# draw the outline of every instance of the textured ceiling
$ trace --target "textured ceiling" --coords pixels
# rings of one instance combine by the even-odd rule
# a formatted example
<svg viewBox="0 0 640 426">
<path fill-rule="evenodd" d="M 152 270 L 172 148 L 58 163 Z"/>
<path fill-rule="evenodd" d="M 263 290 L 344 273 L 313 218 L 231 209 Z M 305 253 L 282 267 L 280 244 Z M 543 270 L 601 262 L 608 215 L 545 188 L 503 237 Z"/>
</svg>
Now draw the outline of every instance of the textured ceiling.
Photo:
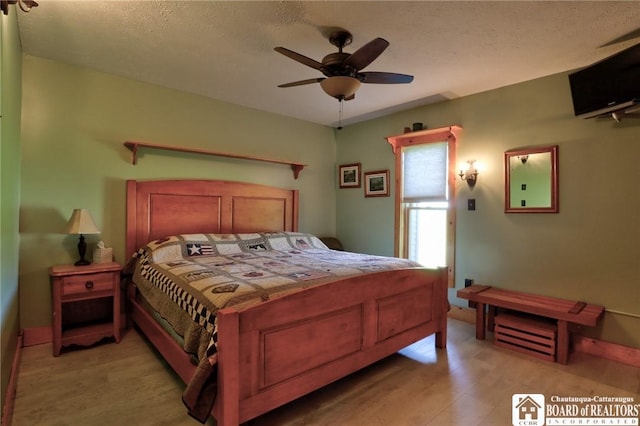
<svg viewBox="0 0 640 426">
<path fill-rule="evenodd" d="M 318 84 L 278 89 L 277 84 L 322 76 L 319 72 L 275 52 L 273 47 L 282 46 L 319 61 L 327 54 L 337 50 L 326 39 L 328 28 L 341 27 L 353 33 L 353 43 L 344 50 L 351 52 L 378 36 L 390 41 L 390 47 L 364 71 L 404 72 L 415 76 L 414 83 L 399 85 L 362 84 L 354 100 L 345 103 L 343 125 L 432 102 L 464 96 L 588 65 L 640 41 L 640 1 L 586 1 L 414 2 L 312 1 L 298 2 L 266 1 L 76 1 L 40 0 L 40 6 L 27 13 L 17 12 L 24 53 L 68 63 L 325 125 L 335 125 L 338 119 L 338 102 L 324 93 Z"/>
</svg>

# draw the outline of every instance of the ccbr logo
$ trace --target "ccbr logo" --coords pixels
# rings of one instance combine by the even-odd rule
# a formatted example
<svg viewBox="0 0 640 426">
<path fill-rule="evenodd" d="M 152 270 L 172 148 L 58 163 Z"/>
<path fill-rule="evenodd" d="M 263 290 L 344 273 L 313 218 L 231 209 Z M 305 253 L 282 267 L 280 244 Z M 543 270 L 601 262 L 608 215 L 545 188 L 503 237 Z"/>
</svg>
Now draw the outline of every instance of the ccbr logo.
<svg viewBox="0 0 640 426">
<path fill-rule="evenodd" d="M 541 394 L 513 394 L 512 399 L 512 422 L 513 426 L 544 426 L 545 422 L 545 397 Z"/>
</svg>

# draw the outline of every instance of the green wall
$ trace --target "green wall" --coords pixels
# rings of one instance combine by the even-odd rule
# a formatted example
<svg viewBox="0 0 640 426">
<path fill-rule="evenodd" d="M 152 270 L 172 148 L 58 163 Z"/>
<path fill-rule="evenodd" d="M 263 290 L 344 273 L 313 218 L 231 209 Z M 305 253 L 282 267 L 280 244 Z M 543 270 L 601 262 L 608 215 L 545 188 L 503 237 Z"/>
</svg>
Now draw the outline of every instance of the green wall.
<svg viewBox="0 0 640 426">
<path fill-rule="evenodd" d="M 474 158 L 481 166 L 477 186 L 472 190 L 459 179 L 457 185 L 456 270 L 456 288 L 462 288 L 465 278 L 472 278 L 478 283 L 600 304 L 608 309 L 602 324 L 595 329 L 583 330 L 587 336 L 640 348 L 640 234 L 638 184 L 640 180 L 640 119 L 632 117 L 617 124 L 611 119 L 584 120 L 573 117 L 567 74 L 559 74 L 470 96 L 414 109 L 351 126 L 337 133 L 337 164 L 361 162 L 363 172 L 390 168 L 392 183 L 394 178 L 394 156 L 384 137 L 402 133 L 404 127 L 419 121 L 432 128 L 456 124 L 464 127 L 458 148 L 458 164 Z M 504 214 L 503 152 L 508 150 L 539 145 L 559 145 L 560 214 Z M 364 198 L 362 189 L 339 189 L 337 193 L 337 234 L 347 250 L 387 255 L 393 254 L 394 190 L 389 198 Z M 451 289 L 449 298 L 455 305 L 466 306 L 466 301 L 455 298 L 456 289 Z M 466 211 L 466 203 L 469 198 L 476 198 L 476 211 Z"/>
<path fill-rule="evenodd" d="M 331 128 L 263 112 L 48 60 L 25 55 L 23 59 L 23 103 L 20 250 L 20 323 L 23 328 L 48 326 L 51 322 L 51 300 L 48 269 L 51 265 L 73 263 L 77 258 L 77 236 L 60 234 L 74 208 L 88 208 L 102 234 L 86 236 L 89 254 L 100 239 L 113 248 L 116 261 L 125 264 L 125 183 L 126 179 L 199 178 L 244 181 L 300 190 L 300 230 L 321 235 L 335 235 L 335 137 Z M 164 151 L 143 150 L 135 166 L 131 164 L 131 152 L 122 145 L 125 140 L 139 140 L 169 145 L 180 145 L 229 153 L 287 160 L 308 164 L 295 181 L 290 167 L 283 165 Z"/>
<path fill-rule="evenodd" d="M 14 357 L 19 330 L 18 275 L 18 252 L 19 242 L 18 225 L 19 221 L 20 159 L 20 119 L 21 97 L 21 59 L 22 53 L 14 7 L 8 15 L 0 14 L 0 171 L 0 289 L 1 367 L 0 371 L 1 383 L 1 394 L 0 403 L 4 406 L 12 362 Z"/>
</svg>

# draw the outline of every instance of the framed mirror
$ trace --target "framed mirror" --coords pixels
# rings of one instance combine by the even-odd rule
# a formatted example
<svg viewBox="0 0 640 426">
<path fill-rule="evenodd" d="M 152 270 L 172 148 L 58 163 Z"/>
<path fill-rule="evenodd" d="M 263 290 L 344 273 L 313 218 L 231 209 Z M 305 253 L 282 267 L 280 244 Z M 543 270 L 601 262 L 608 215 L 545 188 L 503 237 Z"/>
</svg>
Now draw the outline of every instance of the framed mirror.
<svg viewBox="0 0 640 426">
<path fill-rule="evenodd" d="M 558 146 L 538 147 L 534 148 L 509 151 L 504 153 L 505 181 L 505 213 L 557 213 L 559 209 L 558 170 Z"/>
</svg>

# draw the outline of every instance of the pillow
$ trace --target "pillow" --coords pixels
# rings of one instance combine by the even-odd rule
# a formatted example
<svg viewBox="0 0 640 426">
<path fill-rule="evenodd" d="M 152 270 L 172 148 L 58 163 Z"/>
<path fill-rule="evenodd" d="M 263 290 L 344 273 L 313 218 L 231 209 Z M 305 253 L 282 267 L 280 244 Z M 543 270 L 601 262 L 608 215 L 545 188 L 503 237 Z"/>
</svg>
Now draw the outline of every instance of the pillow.
<svg viewBox="0 0 640 426">
<path fill-rule="evenodd" d="M 261 234 L 254 233 L 250 234 L 208 234 L 216 252 L 221 255 L 228 255 L 246 252 L 268 250 L 270 249 L 264 237 Z"/>
<path fill-rule="evenodd" d="M 182 247 L 178 236 L 170 236 L 150 242 L 145 246 L 150 255 L 150 259 L 155 263 L 166 263 L 182 259 Z"/>
<path fill-rule="evenodd" d="M 221 234 L 185 234 L 165 237 L 148 243 L 145 247 L 154 263 L 167 263 L 202 256 L 225 255 L 231 255 L 249 252 L 272 250 L 288 251 L 292 250 L 319 249 L 329 249 L 317 236 L 311 234 L 295 232 L 276 232 L 271 233 Z"/>
<path fill-rule="evenodd" d="M 264 234 L 269 244 L 273 250 L 280 250 L 285 251 L 293 249 L 301 250 L 308 249 L 329 249 L 319 238 L 312 234 L 295 232 L 279 232 L 277 233 L 268 233 Z"/>
</svg>

